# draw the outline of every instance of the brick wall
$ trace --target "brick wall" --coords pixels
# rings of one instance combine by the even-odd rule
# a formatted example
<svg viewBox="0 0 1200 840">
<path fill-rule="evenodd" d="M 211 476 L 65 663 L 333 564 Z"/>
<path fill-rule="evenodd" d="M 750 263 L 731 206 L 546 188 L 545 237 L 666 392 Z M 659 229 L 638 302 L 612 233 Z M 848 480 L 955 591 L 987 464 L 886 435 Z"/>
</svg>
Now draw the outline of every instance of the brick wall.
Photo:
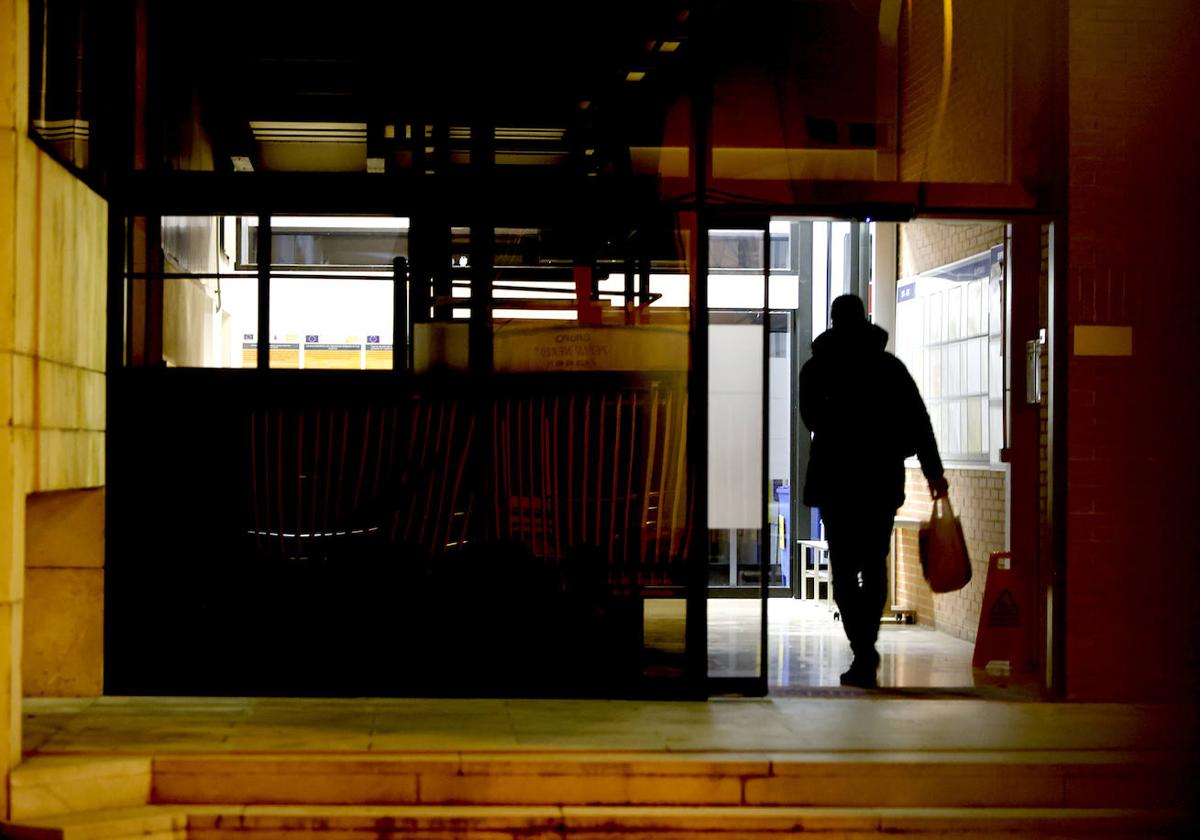
<svg viewBox="0 0 1200 840">
<path fill-rule="evenodd" d="M 933 595 L 924 579 L 918 557 L 916 528 L 900 528 L 899 549 L 896 566 L 897 586 L 897 603 L 916 611 L 918 623 L 928 625 L 959 638 L 975 641 L 990 553 L 1005 550 L 1005 472 L 1000 470 L 948 469 L 947 474 L 951 489 L 950 498 L 955 512 L 961 519 L 973 569 L 972 581 L 962 591 Z M 899 512 L 901 516 L 924 520 L 929 519 L 932 503 L 924 477 L 919 469 L 912 468 L 906 474 L 906 502 Z"/>
<path fill-rule="evenodd" d="M 972 222 L 921 220 L 903 224 L 900 229 L 899 276 L 903 278 L 913 276 L 943 265 L 975 255 L 1004 242 L 1005 224 L 998 222 Z"/>
<path fill-rule="evenodd" d="M 1072 334 L 1087 325 L 1126 326 L 1132 330 L 1131 355 L 1069 356 L 1066 624 L 1066 689 L 1071 699 L 1138 700 L 1196 697 L 1200 629 L 1195 600 L 1200 552 L 1197 481 L 1200 377 L 1194 322 L 1200 309 L 1200 286 L 1194 253 L 1200 168 L 1195 146 L 1195 108 L 1200 99 L 1200 39 L 1195 3 L 1179 0 L 1130 3 L 1123 0 L 1069 0 L 1069 168 L 1068 313 Z"/>
<path fill-rule="evenodd" d="M 899 530 L 897 566 L 897 602 L 915 610 L 918 622 L 967 640 L 974 641 L 990 552 L 1005 550 L 1005 471 L 985 469 L 948 469 L 947 477 L 951 484 L 951 502 L 962 521 L 973 565 L 973 581 L 961 592 L 934 595 L 924 580 L 918 561 L 916 529 L 907 528 Z M 951 222 L 923 220 L 902 225 L 900 235 L 899 272 L 901 277 L 907 277 L 972 256 L 1004 242 L 1005 224 L 996 222 Z M 931 502 L 926 482 L 919 469 L 908 469 L 906 483 L 906 503 L 899 515 L 925 520 L 929 518 Z"/>
</svg>

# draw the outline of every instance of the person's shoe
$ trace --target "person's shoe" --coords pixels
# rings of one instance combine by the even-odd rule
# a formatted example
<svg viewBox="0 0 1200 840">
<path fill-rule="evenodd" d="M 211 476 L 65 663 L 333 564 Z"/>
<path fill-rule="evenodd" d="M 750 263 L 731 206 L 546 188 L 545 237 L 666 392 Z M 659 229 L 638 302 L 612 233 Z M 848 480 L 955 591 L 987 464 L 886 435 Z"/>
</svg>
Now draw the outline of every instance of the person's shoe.
<svg viewBox="0 0 1200 840">
<path fill-rule="evenodd" d="M 840 685 L 864 688 L 877 688 L 878 684 L 875 667 L 862 664 L 859 660 L 855 660 L 849 670 L 840 675 Z"/>
</svg>

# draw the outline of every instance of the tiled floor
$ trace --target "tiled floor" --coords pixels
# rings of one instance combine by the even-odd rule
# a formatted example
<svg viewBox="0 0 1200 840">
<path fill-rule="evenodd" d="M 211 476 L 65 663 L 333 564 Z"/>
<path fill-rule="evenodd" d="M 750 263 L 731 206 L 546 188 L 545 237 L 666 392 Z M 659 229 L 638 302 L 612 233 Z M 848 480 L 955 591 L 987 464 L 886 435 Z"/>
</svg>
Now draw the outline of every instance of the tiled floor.
<svg viewBox="0 0 1200 840">
<path fill-rule="evenodd" d="M 841 623 L 834 620 L 832 610 L 818 602 L 773 597 L 768 602 L 769 685 L 774 689 L 838 686 L 840 674 L 849 667 L 851 656 Z M 974 645 L 930 628 L 884 622 L 877 647 L 882 657 L 879 679 L 882 686 L 912 688 L 968 687 L 974 685 L 971 661 Z M 709 676 L 753 676 L 759 667 L 760 603 L 751 599 L 709 599 Z"/>
<path fill-rule="evenodd" d="M 24 745 L 27 755 L 165 753 L 256 753 L 618 751 L 758 753 L 902 751 L 1168 750 L 1195 743 L 1195 707 L 1028 703 L 874 695 L 860 698 L 790 698 L 704 702 L 360 699 L 356 700 L 173 698 L 26 699 Z"/>
</svg>

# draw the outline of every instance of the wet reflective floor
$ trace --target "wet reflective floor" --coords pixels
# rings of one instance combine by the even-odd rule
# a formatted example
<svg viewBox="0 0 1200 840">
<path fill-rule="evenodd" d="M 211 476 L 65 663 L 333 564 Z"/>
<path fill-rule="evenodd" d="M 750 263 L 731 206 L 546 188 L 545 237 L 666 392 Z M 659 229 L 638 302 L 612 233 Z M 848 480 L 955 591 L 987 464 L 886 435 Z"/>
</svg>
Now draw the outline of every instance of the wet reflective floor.
<svg viewBox="0 0 1200 840">
<path fill-rule="evenodd" d="M 772 597 L 769 601 L 768 637 L 769 683 L 772 689 L 838 687 L 840 674 L 850 666 L 851 656 L 841 623 L 835 620 L 831 609 L 819 602 Z M 878 677 L 881 686 L 903 688 L 955 688 L 974 686 L 972 667 L 973 644 L 927 627 L 883 622 L 877 647 L 882 659 Z M 756 676 L 759 667 L 760 603 L 752 599 L 710 599 L 708 606 L 709 675 L 715 677 Z"/>
</svg>

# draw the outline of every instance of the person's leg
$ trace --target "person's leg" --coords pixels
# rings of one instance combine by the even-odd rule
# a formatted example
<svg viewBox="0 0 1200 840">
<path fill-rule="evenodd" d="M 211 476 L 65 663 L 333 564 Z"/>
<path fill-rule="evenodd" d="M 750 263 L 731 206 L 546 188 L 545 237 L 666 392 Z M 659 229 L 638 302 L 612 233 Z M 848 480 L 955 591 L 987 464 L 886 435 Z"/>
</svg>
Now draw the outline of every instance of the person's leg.
<svg viewBox="0 0 1200 840">
<path fill-rule="evenodd" d="M 835 600 L 842 615 L 843 626 L 854 656 L 852 667 L 840 678 L 843 684 L 868 687 L 875 685 L 879 656 L 875 648 L 883 609 L 887 596 L 887 577 L 886 562 L 894 518 L 894 510 L 860 505 L 851 508 L 841 507 L 830 512 L 822 511 L 828 539 Z"/>
<path fill-rule="evenodd" d="M 828 544 L 834 599 L 840 613 L 844 632 L 856 657 L 859 653 L 857 640 L 863 611 L 863 594 L 859 584 L 859 574 L 861 570 L 861 554 L 856 535 L 858 528 L 854 511 L 843 508 L 821 509 Z"/>
<path fill-rule="evenodd" d="M 861 562 L 862 586 L 854 640 L 856 657 L 863 656 L 872 667 L 878 664 L 879 658 L 875 648 L 884 606 L 887 600 L 888 577 L 887 572 L 887 558 L 889 553 L 895 513 L 891 508 L 879 510 L 863 510 L 857 532 Z"/>
</svg>

